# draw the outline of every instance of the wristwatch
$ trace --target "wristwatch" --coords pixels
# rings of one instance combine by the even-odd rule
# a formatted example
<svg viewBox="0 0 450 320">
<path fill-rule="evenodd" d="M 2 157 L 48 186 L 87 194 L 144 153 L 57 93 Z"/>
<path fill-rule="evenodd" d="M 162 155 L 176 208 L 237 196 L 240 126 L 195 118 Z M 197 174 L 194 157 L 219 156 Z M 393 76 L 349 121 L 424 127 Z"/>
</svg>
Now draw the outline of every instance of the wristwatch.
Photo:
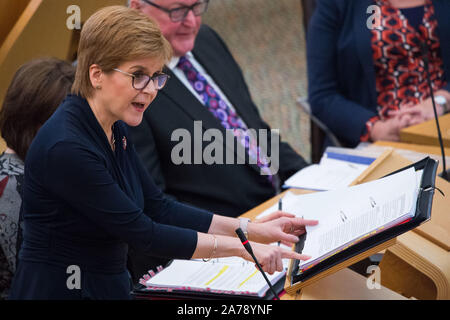
<svg viewBox="0 0 450 320">
<path fill-rule="evenodd" d="M 437 105 L 442 106 L 443 110 L 444 110 L 444 114 L 448 113 L 450 111 L 447 99 L 443 96 L 441 95 L 439 95 L 435 97 L 435 101 Z"/>
<path fill-rule="evenodd" d="M 240 226 L 240 228 L 243 232 L 246 238 L 248 239 L 248 223 L 252 221 L 251 220 L 247 218 L 239 218 L 240 222 L 239 228 Z"/>
</svg>

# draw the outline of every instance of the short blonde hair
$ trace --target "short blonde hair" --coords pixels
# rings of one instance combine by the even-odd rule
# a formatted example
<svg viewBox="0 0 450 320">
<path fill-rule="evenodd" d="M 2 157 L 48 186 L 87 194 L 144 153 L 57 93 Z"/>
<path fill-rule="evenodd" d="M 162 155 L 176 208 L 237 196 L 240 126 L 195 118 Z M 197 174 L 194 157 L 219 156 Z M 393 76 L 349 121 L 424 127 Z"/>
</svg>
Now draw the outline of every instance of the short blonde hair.
<svg viewBox="0 0 450 320">
<path fill-rule="evenodd" d="M 99 65 L 103 72 L 108 73 L 121 64 L 125 62 L 148 57 L 159 59 L 162 65 L 166 63 L 171 59 L 172 53 L 172 49 L 169 43 L 162 34 L 157 24 L 151 19 L 140 11 L 123 6 L 110 6 L 99 10 L 90 17 L 84 24 L 81 34 L 78 51 L 78 60 L 76 73 L 74 83 L 72 87 L 72 93 L 87 98 L 92 97 L 93 89 L 90 79 L 89 69 L 91 65 L 95 64 Z"/>
</svg>

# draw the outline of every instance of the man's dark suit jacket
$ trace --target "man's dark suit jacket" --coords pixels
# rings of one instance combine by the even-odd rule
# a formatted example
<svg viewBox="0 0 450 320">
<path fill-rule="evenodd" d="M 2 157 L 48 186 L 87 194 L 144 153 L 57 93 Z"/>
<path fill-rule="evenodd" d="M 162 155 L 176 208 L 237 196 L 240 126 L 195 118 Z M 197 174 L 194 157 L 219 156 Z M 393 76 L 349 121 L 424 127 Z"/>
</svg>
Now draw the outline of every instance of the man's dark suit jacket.
<svg viewBox="0 0 450 320">
<path fill-rule="evenodd" d="M 319 0 L 311 21 L 309 25 L 307 49 L 309 92 L 309 100 L 313 113 L 329 127 L 345 145 L 353 147 L 357 145 L 365 129 L 365 123 L 372 117 L 377 115 L 376 111 L 377 101 L 375 68 L 372 56 L 371 39 L 371 31 L 367 26 L 367 21 L 371 14 L 366 12 L 369 6 L 376 3 L 372 0 Z M 447 83 L 445 89 L 450 91 L 450 0 L 433 0 L 436 18 L 438 22 L 438 35 L 440 40 L 441 54 L 444 64 L 444 71 Z"/>
<path fill-rule="evenodd" d="M 256 165 L 244 164 L 187 164 L 175 165 L 171 159 L 172 150 L 180 141 L 171 141 L 172 132 L 183 127 L 191 134 L 193 146 L 194 130 L 194 121 L 202 121 L 202 131 L 212 128 L 219 129 L 225 138 L 225 130 L 221 124 L 178 79 L 170 70 L 166 70 L 172 76 L 165 88 L 161 90 L 144 115 L 141 125 L 130 129 L 136 148 L 148 170 L 165 193 L 175 196 L 178 200 L 209 210 L 218 214 L 235 217 L 256 206 L 275 195 L 275 191 L 265 176 L 260 175 L 259 169 Z M 193 54 L 226 95 L 249 128 L 258 129 L 271 129 L 262 119 L 252 99 L 240 68 L 221 38 L 208 26 L 202 25 L 197 37 Z M 308 164 L 287 143 L 280 143 L 280 168 L 278 173 L 281 182 Z M 206 141 L 203 147 L 211 143 Z"/>
</svg>

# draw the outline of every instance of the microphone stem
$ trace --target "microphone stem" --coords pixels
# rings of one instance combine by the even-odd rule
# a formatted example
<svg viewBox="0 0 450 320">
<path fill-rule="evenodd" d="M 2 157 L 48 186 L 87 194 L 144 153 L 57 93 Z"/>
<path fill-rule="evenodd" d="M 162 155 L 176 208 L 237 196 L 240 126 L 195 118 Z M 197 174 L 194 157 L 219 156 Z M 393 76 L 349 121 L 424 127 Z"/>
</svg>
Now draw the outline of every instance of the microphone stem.
<svg viewBox="0 0 450 320">
<path fill-rule="evenodd" d="M 431 79 L 429 73 L 429 69 L 428 62 L 426 59 L 425 62 L 426 76 L 428 84 L 428 85 L 430 89 L 430 93 L 435 120 L 438 134 L 438 138 L 442 156 L 443 160 L 442 165 L 443 163 L 443 168 L 442 177 L 447 181 L 448 181 L 446 169 L 446 164 L 445 151 L 441 133 L 438 117 L 437 111 L 434 98 L 434 93 L 433 91 Z"/>
</svg>

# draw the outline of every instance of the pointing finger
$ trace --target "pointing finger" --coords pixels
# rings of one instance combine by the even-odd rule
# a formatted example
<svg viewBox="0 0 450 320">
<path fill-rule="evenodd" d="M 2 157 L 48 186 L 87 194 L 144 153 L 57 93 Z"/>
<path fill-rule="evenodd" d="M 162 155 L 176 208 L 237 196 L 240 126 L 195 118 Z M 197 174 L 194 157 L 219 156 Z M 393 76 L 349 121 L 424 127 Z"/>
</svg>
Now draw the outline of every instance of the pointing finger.
<svg viewBox="0 0 450 320">
<path fill-rule="evenodd" d="M 317 220 L 312 220 L 300 218 L 293 218 L 292 221 L 295 227 L 296 225 L 296 227 L 308 225 L 309 226 L 317 225 L 320 222 Z"/>
<path fill-rule="evenodd" d="M 294 251 L 283 250 L 282 253 L 282 258 L 286 258 L 300 260 L 305 261 L 311 258 L 311 256 L 303 254 L 300 254 Z"/>
</svg>

